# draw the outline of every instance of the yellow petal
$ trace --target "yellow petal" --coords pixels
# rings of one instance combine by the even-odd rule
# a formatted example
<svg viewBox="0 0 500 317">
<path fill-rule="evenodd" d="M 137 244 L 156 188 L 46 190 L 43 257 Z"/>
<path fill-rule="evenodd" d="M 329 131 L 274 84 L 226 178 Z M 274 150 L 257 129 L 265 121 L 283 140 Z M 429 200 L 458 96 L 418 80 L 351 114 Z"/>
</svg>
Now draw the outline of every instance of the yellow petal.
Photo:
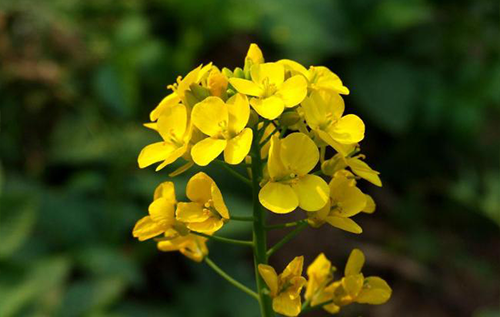
<svg viewBox="0 0 500 317">
<path fill-rule="evenodd" d="M 207 174 L 203 172 L 199 172 L 190 178 L 187 184 L 186 189 L 186 195 L 190 200 L 194 202 L 198 202 L 199 204 L 203 205 L 209 201 L 212 197 L 212 185 L 215 183 L 212 178 L 207 175 Z"/>
<path fill-rule="evenodd" d="M 206 166 L 220 155 L 223 151 L 227 145 L 227 141 L 222 139 L 207 138 L 199 142 L 194 145 L 191 150 L 191 155 L 193 160 L 197 165 L 202 166 Z"/>
<path fill-rule="evenodd" d="M 320 129 L 323 125 L 327 124 L 327 114 L 326 109 L 321 98 L 320 94 L 316 92 L 312 92 L 310 96 L 305 98 L 301 104 L 303 109 L 305 118 L 307 123 L 311 129 Z"/>
<path fill-rule="evenodd" d="M 251 43 L 245 59 L 247 59 L 251 60 L 253 64 L 259 64 L 264 63 L 264 59 L 263 54 L 261 50 L 258 46 L 257 44 Z"/>
<path fill-rule="evenodd" d="M 285 107 L 293 107 L 297 105 L 303 101 L 306 96 L 307 92 L 307 83 L 305 79 L 302 75 L 296 75 L 286 80 L 279 88 L 276 94 L 279 97 L 284 101 Z"/>
<path fill-rule="evenodd" d="M 222 194 L 215 182 L 213 182 L 211 186 L 211 195 L 213 202 L 214 207 L 220 215 L 222 217 L 226 219 L 229 219 L 229 212 L 227 208 L 223 199 Z"/>
<path fill-rule="evenodd" d="M 191 116 L 193 124 L 197 127 L 200 131 L 209 136 L 215 136 L 221 133 L 223 127 L 227 127 L 228 123 L 228 118 L 229 116 L 227 107 L 223 100 L 218 97 L 211 96 L 196 104 L 193 109 Z"/>
<path fill-rule="evenodd" d="M 360 142 L 364 138 L 365 126 L 362 120 L 358 116 L 349 114 L 343 117 L 338 120 L 328 131 L 334 140 L 342 144 L 352 144 Z"/>
<path fill-rule="evenodd" d="M 281 98 L 274 96 L 262 99 L 254 98 L 250 99 L 250 104 L 257 113 L 264 118 L 271 120 L 275 119 L 282 114 L 285 106 L 283 101 Z"/>
<path fill-rule="evenodd" d="M 226 147 L 224 151 L 224 158 L 227 163 L 231 164 L 236 165 L 242 162 L 248 154 L 250 150 L 252 142 L 253 135 L 253 131 L 249 128 L 245 128 L 240 134 L 233 138 L 228 141 Z"/>
<path fill-rule="evenodd" d="M 346 275 L 342 280 L 342 285 L 347 293 L 349 295 L 352 297 L 356 297 L 359 293 L 361 290 L 363 286 L 364 278 L 362 274 L 356 274 L 354 275 Z"/>
<path fill-rule="evenodd" d="M 259 97 L 262 93 L 262 90 L 258 85 L 253 82 L 249 80 L 238 78 L 234 78 L 234 77 L 229 79 L 230 84 L 240 93 L 251 96 Z"/>
<path fill-rule="evenodd" d="M 358 234 L 362 233 L 362 228 L 355 222 L 352 219 L 343 217 L 335 216 L 330 216 L 326 218 L 326 220 L 332 226 L 345 231 L 353 233 Z"/>
<path fill-rule="evenodd" d="M 175 186 L 173 182 L 163 182 L 155 189 L 154 196 L 154 200 L 158 199 L 159 198 L 166 198 L 166 199 L 174 204 L 176 203 L 176 201 Z"/>
<path fill-rule="evenodd" d="M 300 177 L 298 181 L 291 185 L 296 194 L 299 200 L 299 205 L 303 210 L 308 211 L 315 211 L 320 209 L 325 206 L 328 201 L 329 197 L 329 188 L 327 183 L 320 177 L 316 175 L 305 175 Z"/>
<path fill-rule="evenodd" d="M 282 214 L 291 212 L 296 209 L 299 203 L 298 199 L 294 191 L 290 186 L 275 182 L 269 182 L 259 191 L 259 200 L 264 207 L 273 212 Z"/>
<path fill-rule="evenodd" d="M 306 289 L 305 298 L 310 299 L 318 292 L 320 287 L 325 286 L 331 278 L 331 263 L 322 252 L 316 258 L 307 268 L 308 281 Z"/>
<path fill-rule="evenodd" d="M 210 216 L 209 214 L 204 212 L 202 204 L 191 202 L 186 203 L 184 202 L 180 202 L 177 204 L 176 215 L 176 219 L 183 222 L 188 223 L 194 223 L 206 221 Z"/>
<path fill-rule="evenodd" d="M 228 85 L 228 81 L 227 77 L 223 74 L 216 68 L 214 67 L 209 74 L 207 81 L 208 87 L 212 96 L 222 97 L 226 95 L 226 93 Z"/>
<path fill-rule="evenodd" d="M 302 74 L 305 78 L 307 78 L 309 74 L 308 70 L 303 66 L 297 62 L 287 59 L 283 59 L 277 62 L 278 63 L 284 66 L 286 71 L 289 71 L 293 73 L 298 73 Z"/>
<path fill-rule="evenodd" d="M 153 164 L 157 162 L 165 160 L 172 152 L 176 150 L 175 146 L 169 143 L 163 142 L 158 142 L 149 145 L 142 149 L 139 155 L 138 159 L 138 163 L 140 168 L 144 168 Z"/>
<path fill-rule="evenodd" d="M 169 141 L 172 135 L 179 140 L 182 140 L 186 132 L 187 124 L 187 112 L 186 107 L 182 104 L 177 104 L 165 110 L 163 114 L 159 118 L 157 124 L 157 129 L 160 134 L 165 141 Z"/>
<path fill-rule="evenodd" d="M 364 285 L 360 293 L 356 298 L 356 302 L 366 304 L 370 304 L 377 305 L 382 304 L 386 302 L 391 298 L 392 290 L 388 284 L 382 279 L 378 277 L 367 277 L 364 282 Z"/>
<path fill-rule="evenodd" d="M 273 310 L 276 312 L 285 316 L 298 316 L 301 310 L 301 298 L 299 297 L 294 298 L 290 298 L 287 293 L 279 295 L 273 299 Z"/>
<path fill-rule="evenodd" d="M 360 273 L 365 261 L 365 259 L 364 255 L 361 250 L 357 249 L 353 249 L 350 254 L 346 265 L 344 274 L 346 276 L 359 274 Z"/>
<path fill-rule="evenodd" d="M 285 167 L 281 159 L 281 144 L 282 140 L 276 135 L 273 135 L 270 142 L 270 147 L 268 155 L 269 156 L 267 166 L 268 172 L 271 179 L 279 179 L 285 176 L 290 172 Z"/>
<path fill-rule="evenodd" d="M 175 220 L 175 206 L 172 202 L 165 198 L 158 198 L 152 202 L 149 206 L 148 211 L 150 215 L 152 220 L 162 225 L 172 225 Z"/>
<path fill-rule="evenodd" d="M 246 96 L 242 94 L 238 93 L 233 96 L 227 100 L 226 104 L 228 109 L 229 118 L 228 127 L 230 132 L 235 134 L 239 134 L 243 130 L 247 124 L 250 116 L 250 108 L 248 100 Z"/>
<path fill-rule="evenodd" d="M 351 144 L 347 145 L 346 144 L 342 144 L 333 139 L 331 135 L 324 131 L 320 130 L 315 130 L 319 137 L 329 145 L 333 148 L 344 157 L 351 153 L 355 148 L 355 145 Z"/>
<path fill-rule="evenodd" d="M 306 135 L 303 133 L 297 132 L 289 135 L 281 141 L 281 148 L 280 152 L 281 160 L 286 169 L 287 169 L 298 175 L 305 175 L 311 171 L 319 161 L 319 151 L 315 143 Z M 319 210 L 324 204 L 318 208 Z"/>
<path fill-rule="evenodd" d="M 210 234 L 211 234 L 217 231 L 222 227 L 224 223 L 222 219 L 218 219 L 215 217 L 209 217 L 209 218 L 202 222 L 190 223 L 187 224 L 187 226 L 190 230 L 203 233 Z"/>
<path fill-rule="evenodd" d="M 162 169 L 166 166 L 172 163 L 178 159 L 180 157 L 185 154 L 186 151 L 188 147 L 188 144 L 184 144 L 184 145 L 178 148 L 177 148 L 173 151 L 165 158 L 164 162 L 159 165 L 155 170 L 158 171 Z"/>
<path fill-rule="evenodd" d="M 370 214 L 375 212 L 376 208 L 376 205 L 373 199 L 370 195 L 366 194 L 365 195 L 366 201 L 366 205 L 363 209 L 362 212 Z"/>
<path fill-rule="evenodd" d="M 254 65 L 251 69 L 251 76 L 253 82 L 259 84 L 267 80 L 269 84 L 273 84 L 278 88 L 284 81 L 284 66 L 277 63 L 262 63 L 264 64 Z"/>
<path fill-rule="evenodd" d="M 144 123 L 143 126 L 149 129 L 156 131 L 158 131 L 157 124 L 157 122 L 152 122 L 148 123 Z"/>
<path fill-rule="evenodd" d="M 366 205 L 366 197 L 364 193 L 355 186 L 349 186 L 347 182 L 339 184 L 341 186 L 335 186 L 337 178 L 333 178 L 330 184 L 330 194 L 332 198 L 333 204 L 338 206 L 335 210 L 335 214 L 342 217 L 350 217 L 356 215 L 364 209 Z"/>
<path fill-rule="evenodd" d="M 355 158 L 347 159 L 347 163 L 353 172 L 353 173 L 377 186 L 381 187 L 382 183 L 379 177 L 379 172 L 376 171 L 372 169 L 363 161 L 359 159 Z"/>
<path fill-rule="evenodd" d="M 150 114 L 150 120 L 152 121 L 156 121 L 166 109 L 177 104 L 181 101 L 179 97 L 176 93 L 171 93 L 163 99 L 160 103 Z"/>
<path fill-rule="evenodd" d="M 140 219 L 135 225 L 133 231 L 133 236 L 139 239 L 139 241 L 143 241 L 154 237 L 160 235 L 165 231 L 157 223 L 152 220 L 150 216 L 147 216 Z"/>
<path fill-rule="evenodd" d="M 343 86 L 342 82 L 338 76 L 332 72 L 328 68 L 321 66 L 315 66 L 310 68 L 309 73 L 310 78 L 313 78 L 312 87 L 315 89 L 321 89 L 330 90 L 341 94 L 348 95 L 349 91 L 347 87 Z"/>
<path fill-rule="evenodd" d="M 273 297 L 277 295 L 278 289 L 278 276 L 276 272 L 273 267 L 269 266 L 270 265 L 259 264 L 258 266 L 258 270 L 260 275 L 263 279 L 268 287 L 270 291 L 270 296 Z"/>
<path fill-rule="evenodd" d="M 289 279 L 296 276 L 302 276 L 304 257 L 302 256 L 297 256 L 286 266 L 283 272 L 280 276 L 280 278 L 284 280 Z"/>
</svg>

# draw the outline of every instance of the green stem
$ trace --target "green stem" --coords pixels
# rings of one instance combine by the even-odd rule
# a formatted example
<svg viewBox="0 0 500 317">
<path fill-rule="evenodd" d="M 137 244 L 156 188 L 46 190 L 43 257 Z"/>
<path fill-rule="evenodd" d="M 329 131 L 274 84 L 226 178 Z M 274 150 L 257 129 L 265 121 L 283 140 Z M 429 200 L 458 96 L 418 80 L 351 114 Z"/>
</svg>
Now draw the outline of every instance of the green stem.
<svg viewBox="0 0 500 317">
<path fill-rule="evenodd" d="M 254 218 L 250 216 L 236 216 L 230 215 L 230 220 L 241 221 L 253 222 L 254 220 Z"/>
<path fill-rule="evenodd" d="M 211 235 L 199 232 L 191 231 L 191 233 L 200 236 L 216 241 L 222 242 L 230 244 L 238 245 L 251 246 L 251 248 L 254 244 L 253 241 L 240 240 Z"/>
<path fill-rule="evenodd" d="M 274 129 L 272 133 L 271 131 L 271 134 L 266 137 L 267 138 L 263 140 L 259 145 L 260 147 L 264 146 L 268 141 L 269 143 L 269 141 L 274 134 L 279 131 L 279 129 L 275 127 L 275 131 Z"/>
<path fill-rule="evenodd" d="M 266 230 L 280 229 L 285 228 L 294 227 L 302 223 L 306 222 L 306 220 L 300 220 L 298 221 L 285 223 L 272 225 L 266 226 Z"/>
<path fill-rule="evenodd" d="M 247 185 L 250 186 L 252 186 L 252 182 L 247 178 L 241 174 L 236 171 L 225 162 L 221 160 L 214 160 L 234 176 L 239 179 Z"/>
<path fill-rule="evenodd" d="M 289 233 L 281 240 L 277 243 L 271 248 L 267 251 L 267 257 L 269 257 L 273 254 L 284 245 L 287 243 L 302 231 L 307 226 L 307 222 L 302 222 L 304 223 L 299 224 L 294 230 Z"/>
<path fill-rule="evenodd" d="M 257 293 L 247 287 L 236 280 L 230 276 L 219 267 L 210 259 L 207 257 L 204 258 L 205 262 L 216 272 L 230 283 L 236 287 L 249 295 L 258 301 L 259 301 L 259 297 Z"/>
<path fill-rule="evenodd" d="M 253 216 L 254 220 L 253 227 L 254 255 L 254 260 L 256 283 L 259 296 L 259 300 L 261 315 L 263 317 L 273 317 L 275 314 L 272 308 L 272 302 L 270 297 L 266 293 L 266 285 L 259 273 L 258 268 L 258 264 L 267 264 L 267 237 L 265 229 L 265 213 L 259 201 L 259 193 L 260 187 L 259 183 L 263 173 L 263 168 L 260 153 L 260 148 L 259 143 L 260 137 L 253 139 L 252 152 L 252 165 L 253 209 Z M 260 132 L 255 134 L 260 136 Z"/>
</svg>

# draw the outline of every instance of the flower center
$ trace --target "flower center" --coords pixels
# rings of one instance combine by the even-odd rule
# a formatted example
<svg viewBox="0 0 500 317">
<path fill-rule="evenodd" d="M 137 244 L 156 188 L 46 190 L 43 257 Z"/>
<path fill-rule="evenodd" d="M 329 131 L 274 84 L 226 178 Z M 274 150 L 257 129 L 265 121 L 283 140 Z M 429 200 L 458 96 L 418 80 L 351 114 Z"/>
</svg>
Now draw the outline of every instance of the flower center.
<svg viewBox="0 0 500 317">
<path fill-rule="evenodd" d="M 269 83 L 269 78 L 265 78 L 262 83 L 263 85 L 263 92 L 261 96 L 263 98 L 267 98 L 272 96 L 276 93 L 277 89 L 276 85 L 273 83 Z"/>
</svg>

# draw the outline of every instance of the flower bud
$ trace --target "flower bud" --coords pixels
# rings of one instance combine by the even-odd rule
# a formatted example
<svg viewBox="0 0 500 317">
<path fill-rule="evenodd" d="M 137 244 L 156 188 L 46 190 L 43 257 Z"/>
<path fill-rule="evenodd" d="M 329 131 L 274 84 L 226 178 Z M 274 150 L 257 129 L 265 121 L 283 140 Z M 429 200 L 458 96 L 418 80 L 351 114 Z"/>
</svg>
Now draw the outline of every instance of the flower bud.
<svg viewBox="0 0 500 317">
<path fill-rule="evenodd" d="M 190 85 L 190 89 L 194 96 L 198 101 L 201 101 L 210 96 L 210 90 L 197 84 L 194 83 Z"/>
<path fill-rule="evenodd" d="M 280 125 L 289 126 L 296 124 L 300 119 L 301 121 L 301 117 L 296 111 L 292 110 L 293 111 L 289 111 L 285 112 L 280 116 L 279 121 Z"/>
</svg>

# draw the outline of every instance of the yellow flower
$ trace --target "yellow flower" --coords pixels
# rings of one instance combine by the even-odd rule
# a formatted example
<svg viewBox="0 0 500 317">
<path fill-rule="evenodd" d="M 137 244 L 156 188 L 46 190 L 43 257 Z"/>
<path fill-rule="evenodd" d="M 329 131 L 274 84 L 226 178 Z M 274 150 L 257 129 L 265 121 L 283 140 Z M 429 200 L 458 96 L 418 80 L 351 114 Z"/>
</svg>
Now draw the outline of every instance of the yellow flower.
<svg viewBox="0 0 500 317">
<path fill-rule="evenodd" d="M 264 59 L 262 51 L 260 49 L 257 44 L 252 43 L 249 47 L 247 54 L 245 58 L 245 69 L 250 69 L 252 65 L 260 64 L 264 63 Z"/>
<path fill-rule="evenodd" d="M 142 241 L 149 239 L 164 233 L 170 229 L 175 223 L 175 209 L 176 201 L 174 184 L 171 182 L 164 182 L 157 187 L 154 194 L 154 200 L 150 205 L 148 209 L 149 215 L 144 217 L 137 222 L 133 230 L 133 236 Z"/>
<path fill-rule="evenodd" d="M 337 172 L 329 183 L 330 193 L 330 200 L 322 209 L 309 215 L 309 222 L 314 226 L 319 226 L 323 223 L 326 222 L 335 227 L 346 231 L 358 234 L 362 233 L 362 228 L 350 218 L 364 210 L 367 204 L 367 196 L 361 190 L 356 187 L 356 182 L 351 173 L 344 170 Z"/>
<path fill-rule="evenodd" d="M 195 105 L 192 112 L 192 122 L 200 131 L 209 136 L 194 145 L 191 151 L 191 155 L 195 163 L 201 166 L 206 166 L 224 151 L 224 158 L 227 163 L 232 164 L 240 164 L 249 153 L 252 141 L 253 133 L 250 128 L 245 128 L 249 118 L 250 112 L 247 97 L 241 94 L 236 94 L 225 103 L 218 97 L 209 97 Z"/>
<path fill-rule="evenodd" d="M 365 126 L 363 122 L 358 116 L 350 114 L 342 117 L 345 108 L 343 99 L 339 94 L 328 91 L 315 91 L 301 103 L 304 111 L 306 121 L 310 128 L 316 132 L 321 139 L 339 152 L 343 153 L 345 148 L 341 145 L 350 145 L 360 142 L 364 137 Z"/>
<path fill-rule="evenodd" d="M 322 163 L 322 170 L 325 175 L 333 175 L 334 173 L 347 167 L 349 167 L 353 173 L 377 186 L 381 187 L 382 183 L 379 176 L 380 173 L 370 168 L 367 163 L 366 163 L 360 159 L 365 158 L 364 154 L 353 157 L 346 157 L 339 153 Z"/>
<path fill-rule="evenodd" d="M 283 272 L 278 276 L 274 268 L 268 265 L 260 264 L 258 266 L 258 271 L 270 290 L 270 296 L 273 300 L 273 310 L 278 313 L 287 316 L 297 316 L 301 310 L 301 300 L 300 293 L 306 282 L 305 278 L 301 276 L 303 268 L 303 256 L 299 256 L 290 262 Z"/>
<path fill-rule="evenodd" d="M 186 97 L 186 92 L 190 90 L 190 85 L 200 83 L 204 79 L 205 79 L 209 72 L 212 68 L 212 63 L 208 63 L 210 64 L 204 66 L 200 65 L 196 68 L 190 72 L 183 78 L 180 75 L 177 79 L 177 82 L 167 87 L 173 91 L 173 92 L 164 98 L 154 110 L 150 114 L 150 121 L 156 121 L 160 117 L 165 110 L 171 107 L 176 105 L 181 102 L 185 105 L 189 104 Z"/>
<path fill-rule="evenodd" d="M 275 63 L 257 64 L 252 66 L 250 72 L 251 76 L 251 80 L 233 77 L 229 79 L 232 86 L 239 92 L 251 96 L 250 103 L 253 108 L 260 116 L 270 120 L 276 119 L 283 111 L 285 107 L 290 108 L 298 105 L 305 97 L 307 93 L 307 83 L 303 76 L 299 75 L 293 76 L 285 80 L 285 71 L 282 65 Z"/>
<path fill-rule="evenodd" d="M 259 192 L 259 199 L 262 205 L 268 209 L 276 213 L 288 213 L 299 207 L 307 211 L 319 210 L 327 203 L 329 196 L 329 189 L 327 184 L 321 177 L 307 174 L 317 165 L 319 158 L 319 151 L 315 144 L 306 134 L 296 132 L 289 135 L 285 138 L 281 140 L 275 134 L 271 140 L 271 144 L 267 166 L 269 176 L 269 180 Z"/>
<path fill-rule="evenodd" d="M 311 301 L 311 306 L 315 306 L 316 303 L 320 303 L 317 299 L 323 288 L 331 281 L 333 277 L 332 272 L 332 267 L 331 262 L 327 259 L 323 253 L 320 253 L 317 257 L 313 262 L 307 269 L 308 280 L 307 282 L 305 296 L 304 294 L 305 299 Z"/>
<path fill-rule="evenodd" d="M 207 85 L 211 95 L 226 99 L 228 83 L 228 79 L 227 78 L 224 74 L 220 72 L 218 68 L 214 67 L 213 67 L 207 79 Z"/>
<path fill-rule="evenodd" d="M 156 128 L 163 140 L 162 142 L 157 142 L 149 145 L 142 149 L 138 158 L 138 163 L 140 168 L 144 168 L 157 162 L 164 161 L 155 169 L 157 171 L 174 162 L 186 152 L 188 148 L 188 144 L 191 136 L 191 129 L 188 120 L 186 107 L 182 104 L 177 104 L 165 110 L 163 114 L 159 117 Z"/>
<path fill-rule="evenodd" d="M 177 204 L 176 217 L 178 221 L 184 222 L 189 229 L 198 232 L 210 234 L 218 230 L 223 226 L 224 222 L 229 220 L 229 212 L 225 204 L 221 193 L 215 182 L 205 173 L 199 172 L 189 180 L 186 189 L 186 195 L 192 202 L 181 202 Z"/>
<path fill-rule="evenodd" d="M 192 234 L 188 234 L 188 235 L 176 237 L 170 240 L 166 240 L 158 242 L 157 246 L 160 251 L 178 251 L 187 257 L 197 262 L 201 262 L 206 255 L 208 255 L 208 249 L 206 243 L 207 238 L 202 237 Z"/>
<path fill-rule="evenodd" d="M 334 92 L 340 94 L 348 95 L 349 91 L 347 87 L 345 87 L 339 77 L 327 68 L 322 66 L 310 66 L 309 70 L 300 64 L 296 62 L 291 60 L 284 59 L 277 62 L 284 65 L 286 70 L 290 72 L 292 76 L 297 74 L 301 74 L 307 79 L 308 85 L 309 90 L 313 91 L 318 90 L 325 90 Z"/>
<path fill-rule="evenodd" d="M 392 290 L 389 286 L 383 279 L 374 276 L 365 278 L 361 272 L 365 259 L 364 254 L 358 249 L 354 249 L 349 256 L 345 269 L 344 276 L 335 290 L 335 296 L 339 305 L 343 306 L 353 302 L 378 305 L 387 302 L 391 296 Z"/>
</svg>

